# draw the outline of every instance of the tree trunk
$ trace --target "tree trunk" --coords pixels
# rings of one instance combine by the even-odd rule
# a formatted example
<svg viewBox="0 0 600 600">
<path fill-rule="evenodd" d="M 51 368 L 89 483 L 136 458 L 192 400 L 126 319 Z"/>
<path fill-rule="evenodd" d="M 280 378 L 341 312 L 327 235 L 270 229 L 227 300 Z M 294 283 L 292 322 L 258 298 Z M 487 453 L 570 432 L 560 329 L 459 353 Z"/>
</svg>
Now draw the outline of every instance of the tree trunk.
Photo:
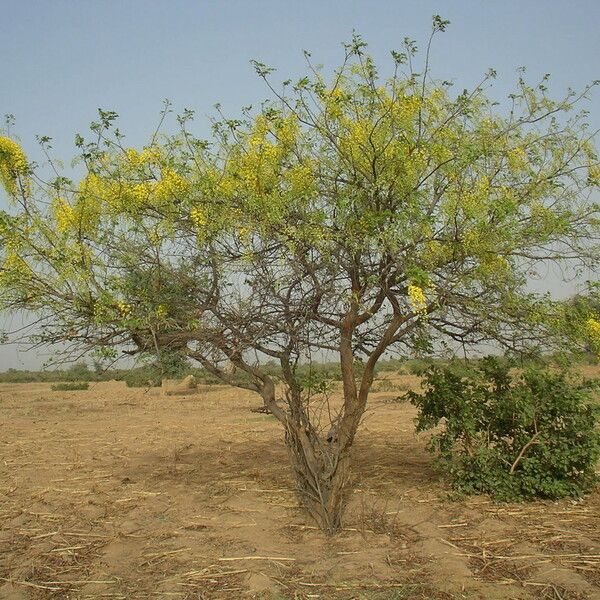
<svg viewBox="0 0 600 600">
<path fill-rule="evenodd" d="M 350 460 L 349 448 L 341 449 L 336 442 L 328 443 L 320 438 L 316 432 L 308 430 L 301 425 L 288 422 L 286 429 L 286 441 L 296 479 L 299 496 L 302 503 L 321 529 L 331 535 L 341 530 L 343 513 L 347 502 Z"/>
</svg>

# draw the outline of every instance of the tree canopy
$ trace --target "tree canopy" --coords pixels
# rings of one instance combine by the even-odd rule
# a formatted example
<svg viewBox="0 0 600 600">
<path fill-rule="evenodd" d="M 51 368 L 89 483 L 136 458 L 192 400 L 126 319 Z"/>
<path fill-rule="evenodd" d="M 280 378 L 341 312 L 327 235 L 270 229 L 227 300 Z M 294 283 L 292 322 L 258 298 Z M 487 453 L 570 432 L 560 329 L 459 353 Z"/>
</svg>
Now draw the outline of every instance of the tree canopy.
<svg viewBox="0 0 600 600">
<path fill-rule="evenodd" d="M 55 177 L 44 182 L 13 139 L 0 137 L 0 176 L 14 206 L 0 215 L 0 303 L 4 309 L 33 311 L 38 317 L 34 343 L 65 343 L 75 352 L 94 350 L 103 355 L 173 352 L 189 357 L 223 379 L 258 392 L 284 426 L 304 501 L 324 529 L 339 529 L 349 451 L 366 405 L 376 363 L 385 352 L 428 352 L 445 343 L 465 348 L 488 342 L 517 351 L 550 345 L 560 331 L 561 309 L 549 296 L 532 292 L 527 285 L 532 273 L 550 263 L 591 268 L 597 267 L 599 223 L 594 193 L 600 182 L 600 166 L 584 111 L 577 110 L 592 86 L 556 101 L 548 97 L 547 78 L 532 86 L 520 73 L 515 92 L 499 107 L 486 94 L 496 73 L 490 71 L 474 89 L 456 93 L 450 83 L 430 79 L 428 46 L 422 71 L 415 72 L 416 44 L 407 39 L 402 52 L 392 52 L 390 74 L 382 76 L 357 35 L 345 47 L 344 62 L 330 77 L 314 65 L 307 52 L 307 76 L 276 88 L 271 69 L 260 63 L 253 64 L 271 91 L 271 98 L 257 110 L 246 109 L 238 120 L 219 116 L 208 141 L 191 134 L 192 110 L 177 117 L 178 131 L 168 135 L 158 128 L 143 148 L 128 148 L 112 111 L 101 111 L 90 138 L 76 137 L 83 177 L 74 182 L 56 168 Z M 314 405 L 322 390 L 298 380 L 296 366 L 327 351 L 340 357 L 344 401 L 326 421 Z M 266 359 L 277 359 L 282 369 L 282 387 L 261 366 Z M 232 379 L 228 363 L 247 375 L 242 381 Z M 436 16 L 433 35 L 448 24 Z"/>
</svg>

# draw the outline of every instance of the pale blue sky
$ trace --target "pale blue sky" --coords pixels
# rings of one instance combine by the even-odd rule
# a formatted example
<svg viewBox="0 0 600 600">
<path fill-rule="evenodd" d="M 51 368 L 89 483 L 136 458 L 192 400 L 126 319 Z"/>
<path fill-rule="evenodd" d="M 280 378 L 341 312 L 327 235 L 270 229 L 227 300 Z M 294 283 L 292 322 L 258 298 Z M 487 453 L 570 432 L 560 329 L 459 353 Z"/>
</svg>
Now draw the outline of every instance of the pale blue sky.
<svg viewBox="0 0 600 600">
<path fill-rule="evenodd" d="M 11 112 L 16 118 L 15 131 L 30 158 L 40 160 L 35 134 L 52 136 L 55 154 L 68 164 L 74 154 L 73 137 L 85 132 L 98 107 L 118 111 L 122 128 L 130 145 L 142 144 L 155 127 L 164 97 L 171 99 L 177 112 L 187 106 L 197 111 L 196 133 L 207 135 L 207 115 L 214 113 L 212 106 L 219 101 L 227 113 L 237 115 L 241 106 L 258 103 L 269 94 L 248 63 L 253 57 L 277 68 L 281 79 L 302 75 L 304 64 L 301 49 L 311 50 L 315 62 L 334 68 L 342 57 L 341 42 L 349 39 L 354 28 L 369 42 L 371 53 L 383 68 L 388 60 L 390 49 L 399 48 L 405 35 L 424 45 L 430 30 L 432 14 L 438 13 L 452 22 L 446 33 L 437 37 L 432 54 L 432 76 L 455 81 L 459 89 L 474 85 L 488 68 L 494 67 L 499 75 L 493 96 L 502 97 L 511 90 L 516 68 L 524 64 L 531 79 L 551 72 L 553 95 L 561 95 L 567 87 L 580 88 L 600 76 L 599 0 L 455 0 L 337 1 L 229 0 L 215 1 L 189 0 L 0 0 L 0 115 Z M 0 370 L 40 364 L 35 355 L 17 354 L 14 347 L 0 348 Z M 600 91 L 588 104 L 591 126 L 600 127 Z M 6 199 L 0 196 L 0 208 L 6 207 Z"/>
</svg>

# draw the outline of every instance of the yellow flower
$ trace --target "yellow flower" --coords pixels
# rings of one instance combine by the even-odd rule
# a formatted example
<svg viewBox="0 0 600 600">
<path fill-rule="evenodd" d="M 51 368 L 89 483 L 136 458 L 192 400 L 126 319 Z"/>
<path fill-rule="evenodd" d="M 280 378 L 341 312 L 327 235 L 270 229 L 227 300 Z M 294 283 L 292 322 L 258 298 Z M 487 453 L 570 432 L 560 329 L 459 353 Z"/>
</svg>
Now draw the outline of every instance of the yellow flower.
<svg viewBox="0 0 600 600">
<path fill-rule="evenodd" d="M 342 106 L 342 102 L 344 98 L 344 94 L 343 90 L 337 87 L 327 92 L 325 92 L 323 96 L 323 100 L 329 117 L 333 119 L 337 119 L 341 117 L 343 113 Z"/>
<path fill-rule="evenodd" d="M 168 201 L 176 198 L 180 198 L 189 190 L 189 184 L 180 174 L 169 168 L 163 170 L 161 181 L 158 181 L 155 187 L 155 192 L 157 200 L 162 201 Z"/>
<path fill-rule="evenodd" d="M 314 181 L 310 167 L 306 165 L 295 165 L 287 170 L 284 175 L 285 180 L 289 183 L 290 189 L 293 194 L 297 195 L 311 192 L 314 186 Z"/>
<path fill-rule="evenodd" d="M 127 317 L 131 315 L 132 311 L 132 306 L 124 301 L 121 300 L 117 302 L 117 307 L 119 311 L 123 317 Z"/>
<path fill-rule="evenodd" d="M 137 169 L 146 166 L 151 166 L 158 163 L 161 158 L 161 152 L 155 146 L 150 148 L 145 148 L 142 152 L 138 152 L 135 148 L 129 148 L 125 150 L 126 160 L 132 168 Z"/>
<path fill-rule="evenodd" d="M 52 209 L 58 230 L 62 233 L 69 231 L 75 224 L 75 214 L 73 209 L 64 198 L 58 197 L 52 202 Z"/>
<path fill-rule="evenodd" d="M 0 136 L 0 179 L 8 194 L 12 196 L 16 195 L 18 191 L 18 183 L 20 178 L 26 178 L 29 169 L 26 157 L 22 149 L 18 144 L 8 137 Z M 27 180 L 22 180 L 23 185 L 27 185 Z"/>
<path fill-rule="evenodd" d="M 426 296 L 423 289 L 419 286 L 415 284 L 408 284 L 408 295 L 410 304 L 413 310 L 417 315 L 424 316 L 427 312 L 427 301 Z"/>
<path fill-rule="evenodd" d="M 13 251 L 8 252 L 3 264 L 2 268 L 6 273 L 21 274 L 25 273 L 28 269 L 27 263 L 17 254 Z"/>
<path fill-rule="evenodd" d="M 219 181 L 218 181 L 216 185 L 217 191 L 225 196 L 229 196 L 233 194 L 236 190 L 236 185 L 235 181 L 228 177 L 224 177 Z"/>
<path fill-rule="evenodd" d="M 243 226 L 242 225 L 239 229 L 239 237 L 241 242 L 245 244 L 247 244 L 250 242 L 251 230 L 250 228 Z"/>
<path fill-rule="evenodd" d="M 589 318 L 586 322 L 586 329 L 592 345 L 594 349 L 600 357 L 600 322 L 593 318 Z"/>
<path fill-rule="evenodd" d="M 207 218 L 205 213 L 203 209 L 199 207 L 193 207 L 190 213 L 190 218 L 194 225 L 198 229 L 202 229 L 206 226 L 207 222 Z"/>
<path fill-rule="evenodd" d="M 508 150 L 507 155 L 508 162 L 511 169 L 516 170 L 522 169 L 526 164 L 527 155 L 524 149 L 520 147 L 516 147 Z"/>
<path fill-rule="evenodd" d="M 287 148 L 292 147 L 296 140 L 298 133 L 298 124 L 296 116 L 290 116 L 282 120 L 278 127 L 276 135 L 279 142 Z"/>
<path fill-rule="evenodd" d="M 593 165 L 588 168 L 588 183 L 591 185 L 596 185 L 596 186 L 600 185 L 600 165 Z"/>
<path fill-rule="evenodd" d="M 137 150 L 133 148 L 130 148 L 125 151 L 125 153 L 128 161 L 133 168 L 138 167 L 140 164 L 140 155 Z"/>
</svg>

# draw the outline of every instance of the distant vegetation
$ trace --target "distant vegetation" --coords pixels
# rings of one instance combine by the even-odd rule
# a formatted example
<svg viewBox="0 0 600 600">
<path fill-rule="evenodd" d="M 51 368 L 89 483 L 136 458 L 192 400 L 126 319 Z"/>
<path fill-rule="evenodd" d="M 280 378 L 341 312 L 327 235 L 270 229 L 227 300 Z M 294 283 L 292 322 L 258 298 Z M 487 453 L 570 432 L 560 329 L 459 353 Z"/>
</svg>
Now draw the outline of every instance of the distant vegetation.
<svg viewBox="0 0 600 600">
<path fill-rule="evenodd" d="M 77 362 L 66 368 L 53 370 L 20 370 L 12 368 L 0 373 L 0 383 L 73 382 L 125 381 L 128 387 L 153 387 L 160 386 L 162 377 L 181 378 L 192 374 L 198 383 L 208 385 L 222 384 L 221 380 L 204 369 L 195 367 L 186 362 L 176 365 L 160 365 L 154 362 L 128 369 L 106 369 L 97 362 L 91 368 L 84 362 Z M 471 367 L 477 365 L 481 359 L 475 358 L 466 360 L 457 358 L 450 360 L 427 358 L 402 359 L 398 358 L 379 362 L 376 372 L 379 376 L 398 375 L 422 375 L 430 366 L 449 367 L 457 374 L 470 372 Z M 336 382 L 343 380 L 339 363 L 325 362 L 302 365 L 298 367 L 299 378 L 305 388 L 321 386 L 323 381 Z M 519 367 L 536 366 L 543 366 L 555 363 L 560 364 L 597 364 L 598 360 L 595 355 L 579 355 L 538 357 L 519 361 Z M 281 377 L 281 368 L 272 360 L 264 366 L 264 370 L 274 377 Z M 234 372 L 233 377 L 238 382 L 247 381 L 245 372 Z M 356 371 L 360 377 L 361 364 L 357 362 Z M 503 358 L 497 360 L 509 360 Z"/>
<path fill-rule="evenodd" d="M 53 384 L 51 387 L 52 391 L 66 391 L 89 390 L 89 384 L 86 380 L 86 382 L 68 382 Z"/>
</svg>

